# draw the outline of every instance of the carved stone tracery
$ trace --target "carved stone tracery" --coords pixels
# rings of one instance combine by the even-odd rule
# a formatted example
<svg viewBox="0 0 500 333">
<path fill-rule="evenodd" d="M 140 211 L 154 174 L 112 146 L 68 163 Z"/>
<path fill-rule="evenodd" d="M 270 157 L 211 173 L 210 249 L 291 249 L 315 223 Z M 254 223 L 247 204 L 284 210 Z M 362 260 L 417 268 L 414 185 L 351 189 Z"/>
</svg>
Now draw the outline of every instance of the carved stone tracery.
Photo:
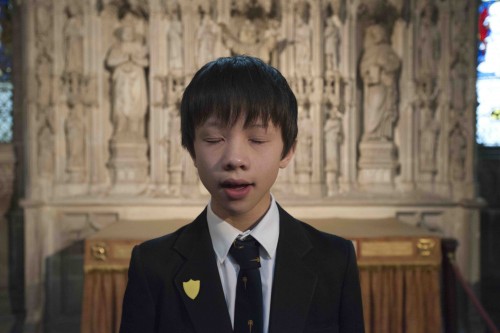
<svg viewBox="0 0 500 333">
<path fill-rule="evenodd" d="M 43 230 L 66 206 L 87 202 L 90 210 L 103 206 L 119 216 L 125 208 L 112 205 L 123 198 L 145 207 L 160 205 L 170 211 L 191 203 L 206 203 L 207 196 L 196 176 L 196 169 L 180 144 L 178 111 L 182 92 L 196 70 L 206 62 L 221 56 L 242 53 L 257 56 L 279 69 L 287 79 L 295 93 L 299 104 L 299 134 L 295 161 L 282 171 L 273 192 L 280 199 L 325 207 L 342 206 L 343 200 L 360 207 L 370 200 L 390 209 L 402 202 L 417 206 L 428 204 L 431 196 L 447 204 L 437 209 L 443 212 L 449 207 L 459 208 L 459 200 L 474 198 L 472 171 L 474 95 L 472 53 L 473 9 L 467 1 L 427 0 L 422 2 L 321 0 L 191 0 L 92 0 L 44 0 L 23 4 L 32 12 L 29 51 L 29 75 L 26 79 L 29 101 L 30 160 L 29 202 L 44 202 L 40 208 L 28 208 L 28 233 L 41 235 L 57 228 Z M 74 239 L 93 232 L 83 216 L 80 229 L 79 218 L 71 219 L 67 239 Z M 27 251 L 28 256 L 44 256 L 40 241 Z M 57 203 L 53 213 L 43 210 L 53 203 Z M 33 303 L 28 304 L 28 313 L 35 314 Z"/>
</svg>

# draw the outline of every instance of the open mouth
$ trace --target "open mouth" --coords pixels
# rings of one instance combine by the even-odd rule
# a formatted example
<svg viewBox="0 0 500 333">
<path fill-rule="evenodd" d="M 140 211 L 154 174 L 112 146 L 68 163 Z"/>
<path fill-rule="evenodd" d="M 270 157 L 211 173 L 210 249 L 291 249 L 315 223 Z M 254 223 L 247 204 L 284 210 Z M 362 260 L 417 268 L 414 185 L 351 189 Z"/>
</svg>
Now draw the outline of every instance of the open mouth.
<svg viewBox="0 0 500 333">
<path fill-rule="evenodd" d="M 222 188 L 226 194 L 230 199 L 240 199 L 246 196 L 249 192 L 251 188 L 254 184 L 249 182 L 243 181 L 235 181 L 229 180 L 231 181 L 225 181 L 220 184 Z"/>
</svg>

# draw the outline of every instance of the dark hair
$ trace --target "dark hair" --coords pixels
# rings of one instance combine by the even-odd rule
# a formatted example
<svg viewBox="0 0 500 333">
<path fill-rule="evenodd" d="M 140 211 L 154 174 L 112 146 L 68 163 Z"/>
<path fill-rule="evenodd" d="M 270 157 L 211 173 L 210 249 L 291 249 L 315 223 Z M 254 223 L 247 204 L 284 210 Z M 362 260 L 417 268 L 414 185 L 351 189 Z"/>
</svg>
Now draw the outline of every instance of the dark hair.
<svg viewBox="0 0 500 333">
<path fill-rule="evenodd" d="M 180 107 L 182 144 L 194 157 L 194 149 L 195 129 L 203 124 L 209 117 L 214 116 L 223 124 L 231 127 L 241 116 L 245 117 L 245 127 L 261 120 L 266 126 L 270 120 L 276 126 L 280 128 L 284 145 L 282 154 L 283 158 L 292 148 L 297 137 L 297 101 L 286 80 L 278 70 L 257 58 L 248 56 L 222 57 L 204 65 L 195 75 L 184 91 Z"/>
</svg>

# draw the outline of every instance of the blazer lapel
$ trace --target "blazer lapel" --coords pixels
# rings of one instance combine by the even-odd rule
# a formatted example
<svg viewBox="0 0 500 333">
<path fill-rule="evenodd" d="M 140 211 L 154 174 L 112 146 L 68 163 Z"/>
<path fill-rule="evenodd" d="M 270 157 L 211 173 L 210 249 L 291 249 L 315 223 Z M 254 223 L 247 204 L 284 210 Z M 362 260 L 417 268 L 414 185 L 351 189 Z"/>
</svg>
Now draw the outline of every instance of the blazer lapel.
<svg viewBox="0 0 500 333">
<path fill-rule="evenodd" d="M 312 249 L 312 245 L 309 240 L 303 233 L 302 226 L 279 206 L 280 214 L 280 232 L 276 256 L 275 270 L 271 303 L 270 322 L 269 333 L 296 332 L 303 332 L 311 301 L 315 290 L 317 279 L 316 273 L 309 269 L 310 266 L 304 260 L 304 256 Z"/>
<path fill-rule="evenodd" d="M 187 260 L 181 268 L 175 278 L 175 283 L 197 333 L 198 332 L 231 333 L 232 329 L 231 323 L 217 267 L 216 259 L 208 229 L 206 218 L 206 210 L 198 218 L 183 231 L 175 245 L 176 250 Z M 199 280 L 199 290 L 197 286 Z"/>
</svg>

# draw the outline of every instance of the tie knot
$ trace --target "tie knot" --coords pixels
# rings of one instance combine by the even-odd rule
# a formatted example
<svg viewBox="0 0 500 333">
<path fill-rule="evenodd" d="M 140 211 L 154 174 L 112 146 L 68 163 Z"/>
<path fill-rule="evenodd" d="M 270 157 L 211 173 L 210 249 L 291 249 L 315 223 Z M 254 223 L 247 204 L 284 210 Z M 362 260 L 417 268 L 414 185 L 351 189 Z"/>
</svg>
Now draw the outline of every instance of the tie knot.
<svg viewBox="0 0 500 333">
<path fill-rule="evenodd" d="M 256 269 L 261 268 L 259 250 L 260 243 L 251 236 L 247 236 L 244 240 L 236 239 L 230 249 L 229 252 L 239 265 L 241 270 Z"/>
</svg>

